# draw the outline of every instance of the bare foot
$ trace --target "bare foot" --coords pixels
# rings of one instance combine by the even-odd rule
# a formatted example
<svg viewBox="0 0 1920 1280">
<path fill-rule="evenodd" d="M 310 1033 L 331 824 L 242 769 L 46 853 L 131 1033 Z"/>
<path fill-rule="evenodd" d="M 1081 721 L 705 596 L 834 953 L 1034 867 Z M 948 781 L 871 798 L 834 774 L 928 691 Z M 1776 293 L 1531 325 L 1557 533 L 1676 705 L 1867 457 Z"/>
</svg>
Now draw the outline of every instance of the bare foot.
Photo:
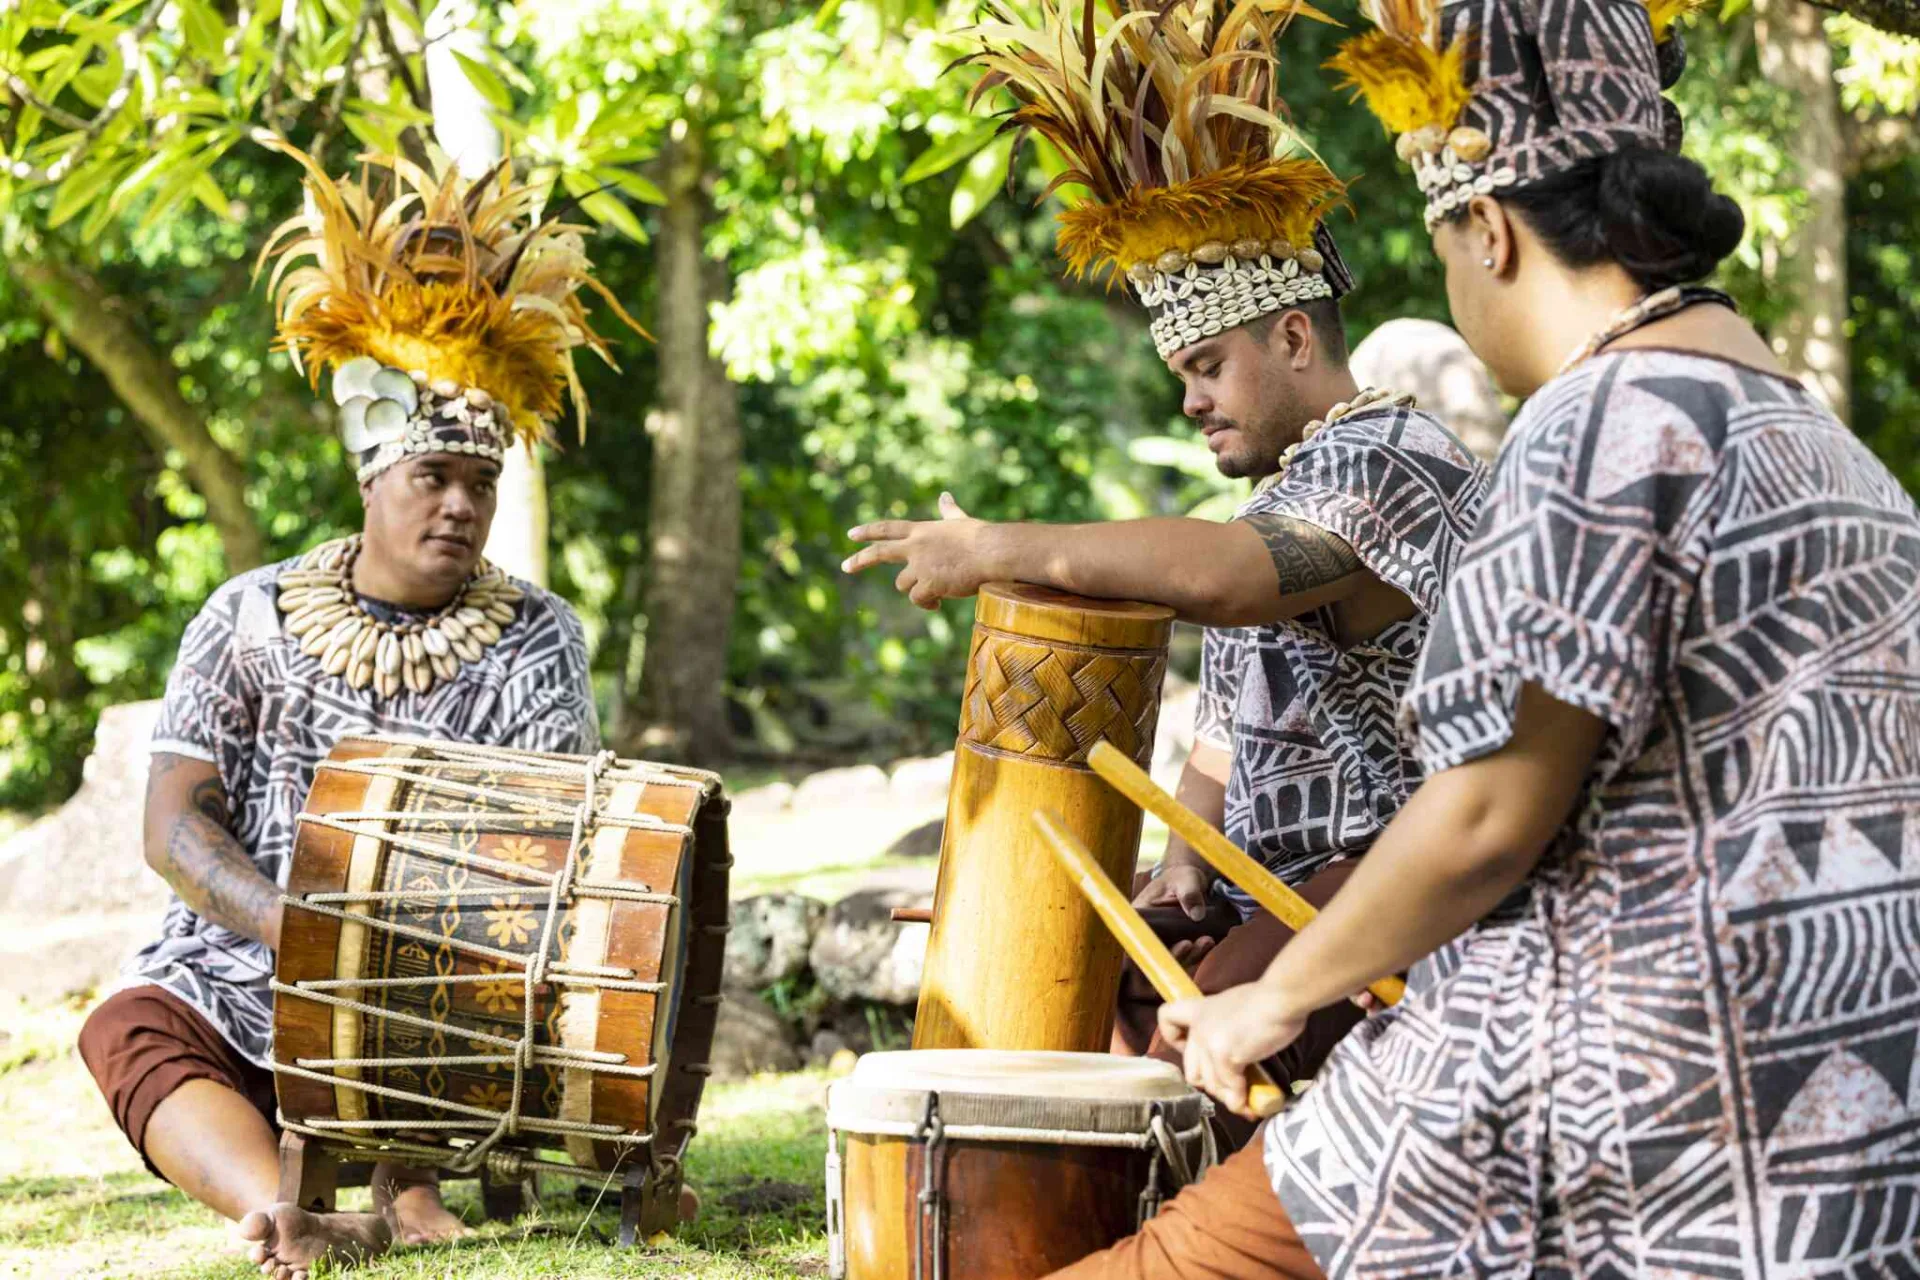
<svg viewBox="0 0 1920 1280">
<path fill-rule="evenodd" d="M 247 1253 L 269 1280 L 307 1280 L 309 1266 L 323 1258 L 348 1266 L 383 1254 L 391 1244 L 391 1231 L 381 1215 L 349 1213 L 316 1214 L 283 1202 L 245 1216 L 234 1229 L 239 1238 L 249 1243 Z"/>
<path fill-rule="evenodd" d="M 679 1192 L 677 1208 L 679 1221 L 689 1223 L 695 1220 L 701 1208 L 701 1199 L 693 1189 L 683 1184 Z"/>
<path fill-rule="evenodd" d="M 375 1210 L 389 1223 L 395 1243 L 412 1246 L 435 1243 L 459 1238 L 471 1233 L 461 1218 L 446 1207 L 442 1200 L 435 1172 L 382 1162 L 376 1166 L 370 1181 Z"/>
</svg>

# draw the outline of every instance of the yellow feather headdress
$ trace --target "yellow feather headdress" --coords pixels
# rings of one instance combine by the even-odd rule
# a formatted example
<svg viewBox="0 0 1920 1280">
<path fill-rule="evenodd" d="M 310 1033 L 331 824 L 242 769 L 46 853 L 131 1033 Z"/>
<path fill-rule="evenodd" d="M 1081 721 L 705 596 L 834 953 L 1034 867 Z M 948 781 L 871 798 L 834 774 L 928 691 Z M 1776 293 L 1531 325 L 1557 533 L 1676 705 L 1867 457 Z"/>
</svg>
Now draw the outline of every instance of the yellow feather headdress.
<svg viewBox="0 0 1920 1280">
<path fill-rule="evenodd" d="M 469 182 L 442 155 L 430 170 L 395 156 L 364 155 L 359 178 L 332 179 L 311 156 L 275 136 L 262 139 L 306 168 L 306 207 L 274 231 L 255 270 L 276 259 L 269 286 L 277 315 L 279 340 L 317 388 L 321 371 L 370 362 L 485 393 L 513 437 L 529 442 L 545 439 L 570 390 L 583 437 L 588 405 L 574 366 L 573 349 L 584 346 L 617 369 L 605 340 L 591 327 L 580 290 L 595 291 L 621 321 L 643 336 L 644 332 L 591 273 L 580 226 L 540 216 L 543 192 L 513 182 L 508 162 Z"/>
<path fill-rule="evenodd" d="M 1345 75 L 1341 88 L 1352 88 L 1388 130 L 1398 136 L 1436 129 L 1444 132 L 1452 129 L 1471 98 L 1466 81 L 1466 43 L 1459 38 L 1443 46 L 1440 25 L 1441 0 L 1368 0 L 1361 8 L 1377 29 L 1346 41 L 1326 66 Z"/>
<path fill-rule="evenodd" d="M 984 70 L 970 101 L 1004 86 L 1018 102 L 1005 127 L 1037 133 L 1055 145 L 1070 165 L 1047 190 L 1080 185 L 1088 195 L 1060 219 L 1059 248 L 1075 276 L 1104 265 L 1132 266 L 1211 242 L 1282 239 L 1305 247 L 1321 215 L 1344 196 L 1344 186 L 1300 141 L 1286 119 L 1273 46 L 1296 16 L 1333 21 L 1304 0 L 1090 0 L 1043 0 L 1038 6 L 991 0 L 985 19 L 966 31 L 984 46 L 968 60 Z"/>
</svg>

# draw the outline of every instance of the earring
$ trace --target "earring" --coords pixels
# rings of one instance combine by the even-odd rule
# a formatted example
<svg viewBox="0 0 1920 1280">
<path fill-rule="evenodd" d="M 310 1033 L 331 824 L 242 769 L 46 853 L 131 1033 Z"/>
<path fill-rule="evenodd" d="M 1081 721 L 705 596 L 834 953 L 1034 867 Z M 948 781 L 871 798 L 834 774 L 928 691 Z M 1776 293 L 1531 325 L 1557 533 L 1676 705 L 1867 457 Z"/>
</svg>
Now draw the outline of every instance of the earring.
<svg viewBox="0 0 1920 1280">
<path fill-rule="evenodd" d="M 1491 257 L 1483 258 L 1483 266 L 1488 269 L 1492 269 L 1495 264 L 1495 260 Z"/>
</svg>

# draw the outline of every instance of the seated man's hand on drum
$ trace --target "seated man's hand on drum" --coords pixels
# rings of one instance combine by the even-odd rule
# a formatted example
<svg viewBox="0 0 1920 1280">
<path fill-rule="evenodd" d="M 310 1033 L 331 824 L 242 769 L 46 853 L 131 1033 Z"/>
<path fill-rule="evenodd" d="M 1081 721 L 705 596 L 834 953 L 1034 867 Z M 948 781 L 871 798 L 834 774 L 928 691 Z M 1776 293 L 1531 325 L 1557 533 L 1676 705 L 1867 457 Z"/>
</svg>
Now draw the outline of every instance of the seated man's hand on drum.
<svg viewBox="0 0 1920 1280">
<path fill-rule="evenodd" d="M 1140 908 L 1178 905 L 1193 921 L 1201 920 L 1207 913 L 1212 877 L 1204 868 L 1190 863 L 1173 863 L 1148 882 L 1133 899 L 1133 905 Z"/>
<path fill-rule="evenodd" d="M 943 599 L 973 597 L 984 583 L 1009 575 L 995 563 L 987 536 L 995 526 L 967 515 L 949 493 L 941 494 L 939 521 L 882 520 L 857 527 L 848 532 L 851 539 L 869 544 L 844 561 L 842 571 L 853 574 L 878 564 L 902 565 L 894 584 L 922 609 L 935 610 Z"/>
<path fill-rule="evenodd" d="M 1235 1113 L 1249 1119 L 1259 1119 L 1248 1107 L 1247 1068 L 1277 1053 L 1301 1035 L 1307 1019 L 1287 1013 L 1270 988 L 1257 981 L 1209 997 L 1168 1002 L 1159 1009 L 1159 1032 L 1169 1045 L 1182 1052 L 1186 1081 Z"/>
</svg>

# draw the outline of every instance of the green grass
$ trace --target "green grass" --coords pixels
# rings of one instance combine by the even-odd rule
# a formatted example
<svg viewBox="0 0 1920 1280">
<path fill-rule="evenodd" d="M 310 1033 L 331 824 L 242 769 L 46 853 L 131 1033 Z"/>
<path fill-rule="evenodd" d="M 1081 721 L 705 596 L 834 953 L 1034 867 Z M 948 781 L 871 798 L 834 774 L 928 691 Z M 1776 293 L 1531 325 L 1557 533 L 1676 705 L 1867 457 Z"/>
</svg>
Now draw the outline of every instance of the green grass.
<svg viewBox="0 0 1920 1280">
<path fill-rule="evenodd" d="M 475 1182 L 450 1183 L 447 1201 L 476 1228 L 475 1236 L 451 1245 L 400 1251 L 354 1272 L 358 1276 L 442 1280 L 627 1277 L 690 1277 L 706 1280 L 825 1275 L 823 1176 L 825 1076 L 815 1071 L 710 1087 L 688 1158 L 689 1179 L 703 1197 L 703 1213 L 673 1240 L 628 1251 L 612 1244 L 618 1225 L 618 1189 L 610 1190 L 596 1210 L 576 1202 L 571 1179 L 544 1178 L 542 1209 L 511 1224 L 483 1223 Z M 31 1039 L 37 1052 L 0 1069 L 0 1278 L 154 1277 L 244 1280 L 258 1273 L 234 1252 L 224 1221 L 149 1175 L 114 1127 L 83 1066 L 69 1048 L 83 1011 L 66 1009 L 8 1016 L 12 1043 Z M 366 1209 L 365 1190 L 342 1192 L 342 1208 Z"/>
</svg>

